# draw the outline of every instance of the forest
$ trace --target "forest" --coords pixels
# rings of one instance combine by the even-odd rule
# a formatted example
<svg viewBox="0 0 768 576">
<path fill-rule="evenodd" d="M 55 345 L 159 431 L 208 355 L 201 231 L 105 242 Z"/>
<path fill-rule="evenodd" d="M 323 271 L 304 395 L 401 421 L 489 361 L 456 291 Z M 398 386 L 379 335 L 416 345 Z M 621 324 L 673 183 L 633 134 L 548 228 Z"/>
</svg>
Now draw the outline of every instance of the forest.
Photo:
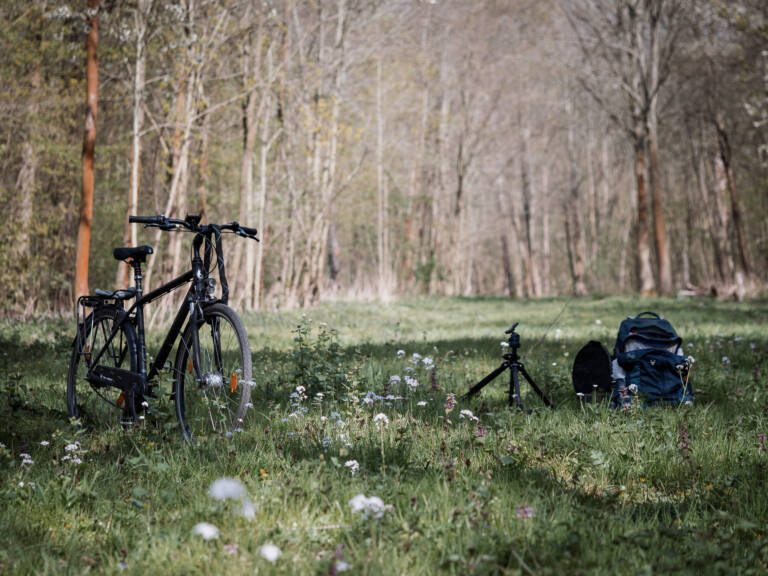
<svg viewBox="0 0 768 576">
<path fill-rule="evenodd" d="M 227 247 L 234 305 L 245 310 L 289 309 L 337 299 L 389 300 L 405 294 L 528 297 L 595 294 L 698 295 L 743 298 L 764 294 L 768 271 L 768 8 L 765 0 L 215 0 L 117 0 L 39 1 L 1 0 L 0 13 L 0 201 L 6 221 L 0 253 L 0 289 L 4 294 L 3 317 L 71 313 L 76 293 L 128 284 L 128 273 L 111 258 L 113 246 L 148 244 L 155 246 L 144 276 L 147 290 L 178 274 L 186 265 L 189 237 L 129 226 L 127 215 L 203 216 L 213 222 L 237 221 L 258 228 L 262 243 L 230 242 Z M 85 277 L 75 286 L 76 264 L 85 249 Z M 91 239 L 78 252 L 78 234 L 86 227 Z M 93 197 L 93 214 L 83 207 L 89 189 Z"/>
</svg>

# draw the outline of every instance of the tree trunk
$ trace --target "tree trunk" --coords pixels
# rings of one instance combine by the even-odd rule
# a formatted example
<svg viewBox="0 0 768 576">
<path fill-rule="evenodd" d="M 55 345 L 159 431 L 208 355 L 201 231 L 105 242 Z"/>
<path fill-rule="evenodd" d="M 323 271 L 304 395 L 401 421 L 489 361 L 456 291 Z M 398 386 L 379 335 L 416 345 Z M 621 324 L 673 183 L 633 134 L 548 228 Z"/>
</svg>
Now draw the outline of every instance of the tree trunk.
<svg viewBox="0 0 768 576">
<path fill-rule="evenodd" d="M 98 62 L 97 57 L 99 0 L 88 0 L 89 17 L 89 31 L 86 42 L 86 85 L 87 91 L 85 129 L 82 153 L 82 188 L 77 245 L 75 287 L 75 299 L 88 294 L 88 277 L 90 240 L 93 211 L 94 189 L 94 160 L 96 133 L 98 82 Z"/>
<path fill-rule="evenodd" d="M 668 295 L 672 293 L 671 264 L 669 254 L 669 248 L 666 236 L 663 211 L 663 196 L 658 147 L 657 121 L 654 102 L 648 120 L 648 139 L 650 162 L 650 167 L 649 171 L 654 225 L 654 236 L 659 279 L 658 290 L 659 295 Z"/>
<path fill-rule="evenodd" d="M 521 183 L 523 203 L 523 214 L 525 245 L 525 259 L 526 281 L 528 296 L 537 297 L 541 295 L 540 277 L 538 268 L 536 242 L 536 195 L 533 189 L 533 180 L 534 176 L 530 160 L 530 130 L 525 127 L 522 131 L 522 138 L 521 145 L 522 149 L 520 166 L 521 170 Z M 519 113 L 520 122 L 522 122 L 522 117 Z"/>
<path fill-rule="evenodd" d="M 646 162 L 645 158 L 646 150 L 646 144 L 645 139 L 636 137 L 634 146 L 635 158 L 635 171 L 637 202 L 637 219 L 636 223 L 637 239 L 637 271 L 640 291 L 644 295 L 652 295 L 655 291 L 654 278 L 651 263 L 651 253 L 649 239 L 648 215 L 646 181 Z"/>
<path fill-rule="evenodd" d="M 130 185 L 128 197 L 128 207 L 126 216 L 123 243 L 129 246 L 137 246 L 137 224 L 128 222 L 128 216 L 138 214 L 138 199 L 140 190 L 141 172 L 141 132 L 143 128 L 144 116 L 143 100 L 144 94 L 146 51 L 147 12 L 151 10 L 153 0 L 138 0 L 135 12 L 136 46 L 136 59 L 134 77 L 133 112 L 131 158 L 131 164 Z M 127 287 L 130 281 L 129 275 L 130 267 L 121 261 L 118 266 L 116 285 Z"/>
<path fill-rule="evenodd" d="M 738 190 L 735 184 L 733 174 L 731 149 L 721 112 L 715 115 L 715 126 L 717 134 L 718 148 L 723 167 L 728 192 L 729 192 L 733 225 L 736 236 L 736 243 L 739 255 L 739 262 L 742 270 L 747 277 L 752 277 L 752 268 L 748 252 L 740 202 Z"/>
<path fill-rule="evenodd" d="M 584 280 L 585 265 L 584 252 L 583 229 L 581 221 L 582 205 L 581 201 L 580 180 L 578 172 L 573 131 L 572 104 L 569 99 L 566 103 L 566 112 L 569 117 L 567 137 L 568 141 L 569 172 L 570 204 L 567 197 L 564 207 L 565 225 L 568 244 L 568 251 L 572 281 L 573 294 L 578 297 L 588 294 Z"/>
</svg>

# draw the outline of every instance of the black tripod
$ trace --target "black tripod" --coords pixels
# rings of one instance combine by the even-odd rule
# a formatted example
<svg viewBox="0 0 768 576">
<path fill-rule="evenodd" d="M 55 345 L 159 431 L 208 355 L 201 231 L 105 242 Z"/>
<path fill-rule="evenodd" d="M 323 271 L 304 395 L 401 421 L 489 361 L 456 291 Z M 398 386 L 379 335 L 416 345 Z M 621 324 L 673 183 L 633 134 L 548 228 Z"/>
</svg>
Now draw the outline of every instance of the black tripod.
<svg viewBox="0 0 768 576">
<path fill-rule="evenodd" d="M 519 360 L 518 350 L 520 346 L 520 337 L 515 330 L 519 323 L 515 323 L 505 334 L 509 334 L 508 345 L 509 351 L 503 355 L 504 361 L 499 367 L 473 386 L 466 394 L 461 397 L 463 400 L 471 397 L 478 393 L 481 389 L 503 373 L 506 369 L 510 369 L 509 406 L 515 406 L 520 409 L 524 408 L 520 399 L 519 378 L 518 374 L 522 374 L 531 387 L 544 403 L 547 407 L 554 408 L 554 406 L 538 387 L 526 370 L 524 366 Z"/>
</svg>

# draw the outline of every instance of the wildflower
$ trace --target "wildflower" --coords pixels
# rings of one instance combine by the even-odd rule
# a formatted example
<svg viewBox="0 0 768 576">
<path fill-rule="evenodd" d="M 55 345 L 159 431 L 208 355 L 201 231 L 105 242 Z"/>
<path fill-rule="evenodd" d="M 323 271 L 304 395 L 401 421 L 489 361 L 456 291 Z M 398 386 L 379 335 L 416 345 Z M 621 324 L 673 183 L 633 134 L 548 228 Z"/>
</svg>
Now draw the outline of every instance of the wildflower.
<svg viewBox="0 0 768 576">
<path fill-rule="evenodd" d="M 342 560 L 337 562 L 333 565 L 334 571 L 334 573 L 344 572 L 350 569 L 350 565 L 346 562 Z"/>
<path fill-rule="evenodd" d="M 374 392 L 372 391 L 368 391 L 366 395 L 362 400 L 363 404 L 370 405 L 377 401 L 382 399 L 382 397 L 378 395 Z"/>
<path fill-rule="evenodd" d="M 321 444 L 323 448 L 327 448 L 331 445 L 332 441 L 333 440 L 329 437 L 323 437 L 322 441 L 321 439 Z"/>
<path fill-rule="evenodd" d="M 500 345 L 503 348 L 507 348 L 509 347 L 509 343 L 506 341 L 502 341 L 501 340 Z"/>
<path fill-rule="evenodd" d="M 449 393 L 446 398 L 446 401 L 444 405 L 446 411 L 451 411 L 455 406 L 456 402 L 454 393 Z"/>
<path fill-rule="evenodd" d="M 529 506 L 518 506 L 516 512 L 516 516 L 520 519 L 529 518 L 533 517 L 534 513 L 535 513 L 535 509 Z"/>
<path fill-rule="evenodd" d="M 428 403 L 425 401 L 420 401 L 418 402 L 417 402 L 416 406 L 422 407 L 427 406 Z"/>
<path fill-rule="evenodd" d="M 282 554 L 281 550 L 275 545 L 271 543 L 266 543 L 259 548 L 259 553 L 263 558 L 271 563 L 275 563 Z"/>
<path fill-rule="evenodd" d="M 70 452 L 78 450 L 80 446 L 79 443 L 75 442 L 75 443 L 68 444 L 64 447 L 65 451 Z"/>
<path fill-rule="evenodd" d="M 23 453 L 19 455 L 22 460 L 21 464 L 24 465 L 30 465 L 34 464 L 34 462 L 30 455 L 25 453 Z"/>
<path fill-rule="evenodd" d="M 149 406 L 148 402 L 146 401 L 142 401 L 141 406 L 144 408 L 148 408 Z"/>
<path fill-rule="evenodd" d="M 73 457 L 71 461 L 73 464 L 77 465 L 82 464 L 82 460 L 78 457 Z"/>
<path fill-rule="evenodd" d="M 48 446 L 50 444 L 49 441 L 44 440 L 40 442 L 41 447 L 42 446 Z"/>
<path fill-rule="evenodd" d="M 386 429 L 389 425 L 389 420 L 387 416 L 383 413 L 379 413 L 374 416 L 373 421 L 377 426 L 380 431 L 382 423 Z"/>
<path fill-rule="evenodd" d="M 407 385 L 411 390 L 415 390 L 419 385 L 419 384 L 418 380 L 409 376 L 406 376 L 405 381 Z"/>
<path fill-rule="evenodd" d="M 25 484 L 23 481 L 20 481 L 18 484 L 19 487 L 22 488 L 26 485 Z"/>
<path fill-rule="evenodd" d="M 390 384 L 393 385 L 397 383 L 401 382 L 401 377 L 398 375 L 394 375 L 390 376 Z"/>
<path fill-rule="evenodd" d="M 205 540 L 210 540 L 218 538 L 219 533 L 219 529 L 215 526 L 209 523 L 202 522 L 195 525 L 192 529 L 193 534 L 199 535 Z"/>
<path fill-rule="evenodd" d="M 422 359 L 422 363 L 426 369 L 430 369 L 434 366 L 434 362 L 432 358 L 430 357 L 425 357 Z"/>
<path fill-rule="evenodd" d="M 352 476 L 354 476 L 359 470 L 360 465 L 359 465 L 358 461 L 354 460 L 349 460 L 345 462 L 344 466 L 349 469 Z"/>
<path fill-rule="evenodd" d="M 378 497 L 375 496 L 367 497 L 363 494 L 358 494 L 349 501 L 349 505 L 353 513 L 362 513 L 367 518 L 371 516 L 375 518 L 382 518 L 384 511 L 389 507 L 384 505 L 383 501 Z"/>
<path fill-rule="evenodd" d="M 230 499 L 241 501 L 241 515 L 251 520 L 255 515 L 255 508 L 248 496 L 246 489 L 240 481 L 232 478 L 223 477 L 216 480 L 209 489 L 208 495 L 217 500 L 225 500 Z"/>
<path fill-rule="evenodd" d="M 238 544 L 227 544 L 229 545 L 224 545 L 223 548 L 226 553 L 234 556 L 238 556 L 239 551 L 239 547 Z"/>
<path fill-rule="evenodd" d="M 729 364 L 730 362 L 730 360 L 728 356 L 723 356 L 722 359 L 722 363 L 725 364 Z"/>
<path fill-rule="evenodd" d="M 411 361 L 411 363 L 416 364 L 418 364 L 422 357 L 421 355 L 417 353 L 413 353 Z"/>
<path fill-rule="evenodd" d="M 482 423 L 479 419 L 476 419 L 476 430 L 475 428 L 474 434 L 477 438 L 481 438 L 486 436 L 487 435 L 487 431 L 484 427 Z"/>
<path fill-rule="evenodd" d="M 632 393 L 634 394 L 637 393 L 638 389 L 637 385 L 633 383 L 628 386 L 628 390 Z"/>
<path fill-rule="evenodd" d="M 760 433 L 756 435 L 759 442 L 760 443 L 759 450 L 763 452 L 766 452 L 766 434 L 762 433 Z"/>
<path fill-rule="evenodd" d="M 462 410 L 461 410 L 459 415 L 459 419 L 463 419 L 466 418 L 470 420 L 471 421 L 476 421 L 479 419 L 468 409 L 464 409 Z"/>
<path fill-rule="evenodd" d="M 695 359 L 693 356 L 689 355 L 686 359 L 689 365 L 693 365 L 695 363 Z"/>
<path fill-rule="evenodd" d="M 596 319 L 595 322 L 595 324 L 600 325 L 602 324 L 602 321 L 600 319 Z"/>
<path fill-rule="evenodd" d="M 407 353 L 403 350 L 401 349 L 396 352 L 397 358 L 404 358 L 406 354 Z"/>
<path fill-rule="evenodd" d="M 552 362 L 552 366 L 557 366 L 557 362 Z"/>
</svg>

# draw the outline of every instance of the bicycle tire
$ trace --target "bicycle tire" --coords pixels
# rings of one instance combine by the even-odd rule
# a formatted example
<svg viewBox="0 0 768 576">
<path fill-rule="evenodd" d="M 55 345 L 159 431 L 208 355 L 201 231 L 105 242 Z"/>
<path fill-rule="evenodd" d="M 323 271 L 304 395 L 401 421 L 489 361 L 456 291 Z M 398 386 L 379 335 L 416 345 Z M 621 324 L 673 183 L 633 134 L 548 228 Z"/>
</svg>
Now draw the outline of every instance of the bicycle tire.
<svg viewBox="0 0 768 576">
<path fill-rule="evenodd" d="M 85 379 L 89 361 L 88 354 L 102 349 L 122 310 L 116 306 L 106 305 L 95 309 L 84 321 L 82 338 L 76 339 L 71 356 L 67 379 L 67 411 L 70 418 L 75 419 L 80 427 L 104 428 L 116 424 L 134 420 L 136 415 L 136 399 L 132 402 L 117 388 L 110 387 L 96 388 Z M 135 373 L 138 369 L 137 340 L 134 328 L 129 322 L 125 322 L 105 353 L 99 359 L 99 365 L 128 369 Z M 85 344 L 85 352 L 80 348 Z"/>
<path fill-rule="evenodd" d="M 179 427 L 186 442 L 194 444 L 201 438 L 211 435 L 230 436 L 234 431 L 242 428 L 250 399 L 252 371 L 250 347 L 244 326 L 235 311 L 220 302 L 204 308 L 204 321 L 197 326 L 189 322 L 178 346 L 174 369 L 174 396 Z M 197 330 L 200 344 L 200 357 L 199 362 L 202 382 L 198 382 L 195 374 L 191 349 L 193 330 Z"/>
</svg>

